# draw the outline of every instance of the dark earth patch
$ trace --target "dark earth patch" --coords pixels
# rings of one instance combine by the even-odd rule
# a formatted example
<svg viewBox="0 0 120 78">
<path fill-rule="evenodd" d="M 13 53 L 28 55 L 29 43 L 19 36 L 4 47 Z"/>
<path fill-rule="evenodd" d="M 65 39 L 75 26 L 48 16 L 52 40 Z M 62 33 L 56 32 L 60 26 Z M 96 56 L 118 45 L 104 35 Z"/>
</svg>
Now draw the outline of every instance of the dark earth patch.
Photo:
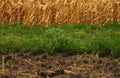
<svg viewBox="0 0 120 78">
<path fill-rule="evenodd" d="M 110 56 L 102 57 L 97 56 L 99 55 L 84 54 L 68 55 L 66 56 L 61 54 L 57 54 L 49 55 L 44 53 L 33 55 L 29 53 L 15 53 L 17 54 L 13 54 L 5 55 L 4 64 L 2 64 L 2 54 L 0 57 L 0 78 L 120 78 L 120 58 L 114 58 Z M 5 66 L 2 66 L 3 65 Z"/>
</svg>

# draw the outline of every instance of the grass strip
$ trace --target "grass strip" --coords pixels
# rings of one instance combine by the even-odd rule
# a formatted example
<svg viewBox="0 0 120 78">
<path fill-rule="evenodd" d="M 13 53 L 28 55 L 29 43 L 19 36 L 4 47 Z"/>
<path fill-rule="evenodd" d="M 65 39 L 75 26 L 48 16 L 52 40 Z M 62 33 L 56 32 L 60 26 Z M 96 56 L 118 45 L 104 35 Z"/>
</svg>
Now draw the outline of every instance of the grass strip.
<svg viewBox="0 0 120 78">
<path fill-rule="evenodd" d="M 116 22 L 110 22 L 103 25 L 94 24 L 90 25 L 86 25 L 81 23 L 80 24 L 64 25 L 51 25 L 47 27 L 40 25 L 42 26 L 37 26 L 39 25 L 29 27 L 22 24 L 7 24 L 5 25 L 1 24 L 0 27 L 0 54 L 4 54 L 18 52 L 33 52 L 31 53 L 45 52 L 51 54 L 55 52 L 65 53 L 69 54 L 73 54 L 80 53 L 89 52 L 93 54 L 97 54 L 102 56 L 111 55 L 115 57 L 116 57 L 120 56 L 120 24 Z"/>
</svg>

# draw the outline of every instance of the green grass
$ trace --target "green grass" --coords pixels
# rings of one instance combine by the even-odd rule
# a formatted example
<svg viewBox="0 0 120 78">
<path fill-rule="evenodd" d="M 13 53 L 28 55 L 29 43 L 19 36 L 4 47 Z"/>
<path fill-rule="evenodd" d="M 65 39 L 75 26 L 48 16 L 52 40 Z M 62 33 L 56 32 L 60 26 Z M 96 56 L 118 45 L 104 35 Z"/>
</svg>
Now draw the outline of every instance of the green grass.
<svg viewBox="0 0 120 78">
<path fill-rule="evenodd" d="M 72 54 L 88 52 L 94 54 L 98 54 L 102 56 L 111 55 L 115 57 L 116 57 L 120 56 L 120 24 L 119 24 L 116 22 L 110 22 L 103 25 L 91 24 L 93 25 L 87 25 L 80 23 L 81 24 L 63 25 L 50 25 L 49 27 L 39 26 L 28 27 L 22 24 L 9 24 L 5 25 L 1 24 L 0 27 L 0 54 L 4 54 L 18 52 L 33 52 L 31 53 L 45 52 L 50 54 L 56 52 L 64 53 L 68 54 Z"/>
</svg>

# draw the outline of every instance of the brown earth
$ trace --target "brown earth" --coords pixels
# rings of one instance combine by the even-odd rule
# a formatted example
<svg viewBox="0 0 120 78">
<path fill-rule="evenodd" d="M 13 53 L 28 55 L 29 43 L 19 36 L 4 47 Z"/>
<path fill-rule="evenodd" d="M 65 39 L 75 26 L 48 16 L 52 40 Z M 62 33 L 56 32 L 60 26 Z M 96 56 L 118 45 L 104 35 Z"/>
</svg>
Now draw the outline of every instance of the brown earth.
<svg viewBox="0 0 120 78">
<path fill-rule="evenodd" d="M 14 54 L 5 55 L 4 58 L 4 64 L 2 61 L 2 57 L 3 55 L 0 56 L 0 78 L 120 78 L 120 58 L 114 58 L 110 56 L 103 57 L 99 57 L 98 55 L 85 54 L 67 55 L 58 54 L 49 55 L 44 53 L 38 54 L 32 55 L 34 54 L 26 53 L 16 53 Z"/>
</svg>

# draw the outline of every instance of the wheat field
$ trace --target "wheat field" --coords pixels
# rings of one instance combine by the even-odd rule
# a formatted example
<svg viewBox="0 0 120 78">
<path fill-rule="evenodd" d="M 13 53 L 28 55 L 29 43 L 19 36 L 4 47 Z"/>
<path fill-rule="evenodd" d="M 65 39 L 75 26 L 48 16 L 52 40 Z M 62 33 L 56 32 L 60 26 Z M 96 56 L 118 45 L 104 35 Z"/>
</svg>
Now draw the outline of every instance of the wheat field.
<svg viewBox="0 0 120 78">
<path fill-rule="evenodd" d="M 23 23 L 28 25 L 32 25 L 39 24 L 46 25 L 46 26 L 50 24 L 67 24 L 78 23 L 82 22 L 87 24 L 91 24 L 95 23 L 99 24 L 103 24 L 109 21 L 118 21 L 120 24 L 120 0 L 0 0 L 0 23 L 6 24 L 7 23 L 14 23 L 12 22 L 19 23 Z"/>
</svg>

